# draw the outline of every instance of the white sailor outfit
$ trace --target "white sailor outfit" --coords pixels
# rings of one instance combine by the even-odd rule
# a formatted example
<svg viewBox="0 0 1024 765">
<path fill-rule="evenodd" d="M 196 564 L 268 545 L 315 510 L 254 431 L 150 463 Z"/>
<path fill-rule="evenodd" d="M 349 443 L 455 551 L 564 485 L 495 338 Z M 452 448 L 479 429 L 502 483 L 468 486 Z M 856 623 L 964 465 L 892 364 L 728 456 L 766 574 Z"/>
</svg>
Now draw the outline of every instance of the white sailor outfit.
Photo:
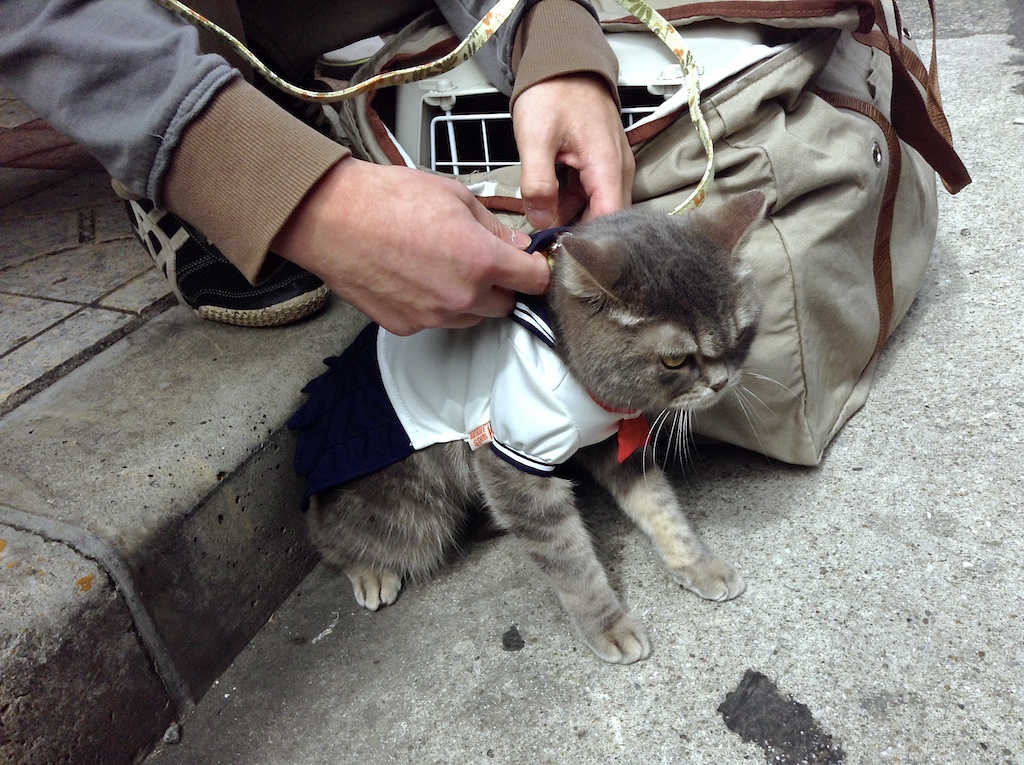
<svg viewBox="0 0 1024 765">
<path fill-rule="evenodd" d="M 295 457 L 296 471 L 308 480 L 306 497 L 386 467 L 430 445 L 463 440 L 474 449 L 489 446 L 498 456 L 526 473 L 549 475 L 581 448 L 604 441 L 618 432 L 622 421 L 630 421 L 631 447 L 644 444 L 647 426 L 639 411 L 614 411 L 596 401 L 572 375 L 554 350 L 555 340 L 542 299 L 520 297 L 510 318 L 487 320 L 469 329 L 431 329 L 406 337 L 397 336 L 371 323 L 341 355 L 324 361 L 330 369 L 303 388 L 309 397 L 288 424 L 299 431 Z"/>
</svg>

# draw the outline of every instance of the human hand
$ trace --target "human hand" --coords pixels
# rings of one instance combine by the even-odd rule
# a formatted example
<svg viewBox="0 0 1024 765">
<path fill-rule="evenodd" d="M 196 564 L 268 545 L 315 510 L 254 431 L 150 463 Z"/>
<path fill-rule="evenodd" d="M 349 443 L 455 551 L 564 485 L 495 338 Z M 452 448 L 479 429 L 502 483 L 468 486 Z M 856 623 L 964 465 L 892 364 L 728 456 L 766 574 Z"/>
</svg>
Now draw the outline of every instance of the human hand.
<svg viewBox="0 0 1024 765">
<path fill-rule="evenodd" d="M 337 163 L 305 197 L 272 244 L 272 250 L 321 278 L 330 289 L 391 332 L 404 336 L 429 327 L 467 327 L 485 318 L 509 315 L 514 305 L 514 291 L 540 295 L 547 289 L 551 273 L 543 255 L 523 252 L 530 238 L 503 225 L 459 182 L 402 166 L 380 166 L 348 157 Z"/>
<path fill-rule="evenodd" d="M 539 82 L 522 92 L 516 100 L 513 109 L 513 125 L 521 162 L 521 189 L 528 220 L 537 229 L 568 223 L 585 205 L 584 221 L 630 206 L 635 163 L 622 126 L 619 111 L 604 80 L 598 76 L 584 74 L 562 76 Z M 556 174 L 556 162 L 570 167 L 569 183 L 560 190 Z"/>
</svg>

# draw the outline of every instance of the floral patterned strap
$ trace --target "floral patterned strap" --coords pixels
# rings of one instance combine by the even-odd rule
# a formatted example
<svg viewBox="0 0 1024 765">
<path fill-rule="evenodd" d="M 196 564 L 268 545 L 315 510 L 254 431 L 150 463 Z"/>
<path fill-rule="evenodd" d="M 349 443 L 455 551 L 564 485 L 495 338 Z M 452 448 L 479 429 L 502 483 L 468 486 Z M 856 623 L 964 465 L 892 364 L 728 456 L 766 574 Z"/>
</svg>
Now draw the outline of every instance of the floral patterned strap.
<svg viewBox="0 0 1024 765">
<path fill-rule="evenodd" d="M 714 148 L 709 129 L 700 107 L 701 90 L 699 80 L 699 66 L 695 58 L 675 28 L 660 14 L 643 0 L 616 0 L 619 4 L 643 23 L 670 48 L 679 61 L 682 68 L 687 95 L 690 118 L 697 131 L 707 157 L 706 167 L 702 178 L 686 199 L 669 213 L 673 215 L 691 207 L 697 207 L 705 200 L 708 189 L 714 178 Z"/>
<path fill-rule="evenodd" d="M 304 89 L 287 82 L 268 67 L 231 34 L 178 0 L 155 0 L 158 4 L 182 17 L 194 25 L 208 30 L 222 37 L 262 76 L 280 90 L 300 100 L 322 103 L 341 101 L 374 89 L 411 82 L 446 72 L 471 58 L 494 34 L 513 12 L 520 0 L 499 0 L 457 47 L 445 56 L 430 63 L 382 73 L 344 89 L 325 92 Z M 700 108 L 699 66 L 675 28 L 644 0 L 615 0 L 625 9 L 641 21 L 671 49 L 681 64 L 688 96 L 689 113 L 707 155 L 707 165 L 703 177 L 688 197 L 669 214 L 675 214 L 690 207 L 697 207 L 703 202 L 714 176 L 714 150 L 709 129 Z"/>
<path fill-rule="evenodd" d="M 361 93 L 384 87 L 412 82 L 449 71 L 469 59 L 487 42 L 510 15 L 520 0 L 499 0 L 456 48 L 446 55 L 430 63 L 382 73 L 344 89 L 326 92 L 310 90 L 293 85 L 275 73 L 258 58 L 240 41 L 224 29 L 178 0 L 155 0 L 158 4 L 180 16 L 197 27 L 206 29 L 220 36 L 275 87 L 297 99 L 319 103 L 330 103 L 348 99 Z"/>
</svg>

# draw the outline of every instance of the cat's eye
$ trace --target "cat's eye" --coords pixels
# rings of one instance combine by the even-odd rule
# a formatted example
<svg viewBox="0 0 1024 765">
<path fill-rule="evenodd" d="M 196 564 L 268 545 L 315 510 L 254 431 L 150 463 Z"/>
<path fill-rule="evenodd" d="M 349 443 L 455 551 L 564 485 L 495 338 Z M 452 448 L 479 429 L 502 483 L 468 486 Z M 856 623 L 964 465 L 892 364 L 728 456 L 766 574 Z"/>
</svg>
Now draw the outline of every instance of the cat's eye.
<svg viewBox="0 0 1024 765">
<path fill-rule="evenodd" d="M 689 362 L 691 357 L 688 355 L 661 355 L 661 361 L 664 366 L 669 369 L 678 369 L 684 366 Z"/>
</svg>

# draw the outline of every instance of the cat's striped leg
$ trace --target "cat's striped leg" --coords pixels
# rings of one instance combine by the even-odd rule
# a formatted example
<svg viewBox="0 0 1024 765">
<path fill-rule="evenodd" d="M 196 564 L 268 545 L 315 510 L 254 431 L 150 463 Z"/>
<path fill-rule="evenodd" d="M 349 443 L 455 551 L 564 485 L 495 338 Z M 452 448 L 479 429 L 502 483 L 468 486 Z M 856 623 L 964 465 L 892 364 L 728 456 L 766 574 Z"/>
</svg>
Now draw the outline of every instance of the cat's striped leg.
<svg viewBox="0 0 1024 765">
<path fill-rule="evenodd" d="M 642 625 L 624 610 L 595 554 L 591 539 L 579 515 L 571 483 L 564 479 L 531 475 L 514 468 L 488 450 L 482 449 L 476 452 L 475 464 L 487 505 L 498 523 L 520 541 L 528 555 L 552 585 L 581 638 L 605 662 L 627 664 L 646 658 L 650 652 L 650 644 Z"/>
<path fill-rule="evenodd" d="M 745 583 L 734 567 L 707 547 L 686 517 L 674 488 L 660 467 L 654 464 L 643 465 L 641 455 L 636 455 L 622 464 L 617 463 L 614 452 L 603 445 L 581 453 L 581 457 L 596 479 L 608 489 L 622 509 L 651 540 L 672 577 L 678 584 L 708 600 L 725 601 L 739 596 L 745 590 Z"/>
</svg>

